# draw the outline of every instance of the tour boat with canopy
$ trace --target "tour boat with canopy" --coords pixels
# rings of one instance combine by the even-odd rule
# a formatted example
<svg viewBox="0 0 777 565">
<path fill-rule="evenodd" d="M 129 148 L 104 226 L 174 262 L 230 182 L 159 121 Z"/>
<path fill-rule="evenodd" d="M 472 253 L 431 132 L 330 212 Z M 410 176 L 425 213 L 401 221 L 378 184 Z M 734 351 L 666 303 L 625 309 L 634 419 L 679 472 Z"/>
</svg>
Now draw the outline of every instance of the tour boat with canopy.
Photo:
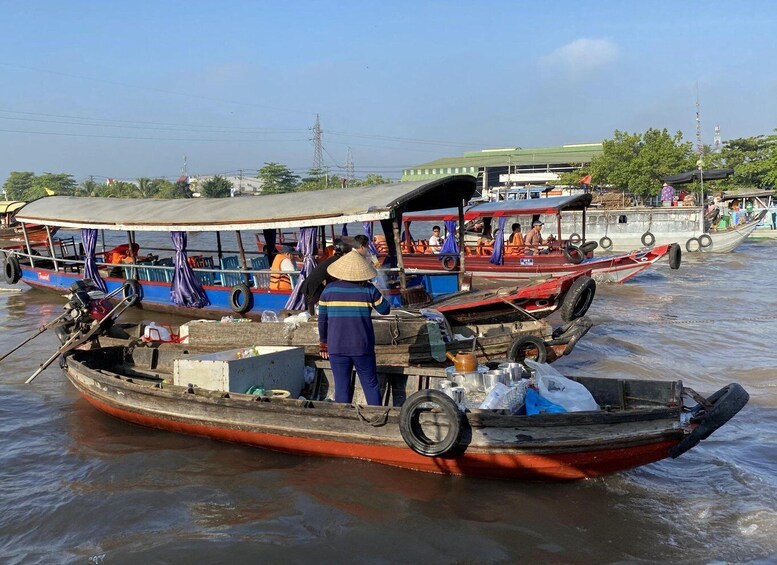
<svg viewBox="0 0 777 565">
<path fill-rule="evenodd" d="M 88 278 L 109 293 L 120 287 L 145 309 L 206 318 L 218 318 L 230 314 L 259 319 L 264 311 L 299 310 L 306 308 L 300 284 L 327 251 L 327 226 L 361 223 L 366 228 L 379 221 L 389 250 L 381 271 L 391 279 L 382 291 L 394 305 L 410 305 L 461 292 L 462 273 L 417 272 L 407 276 L 398 239 L 402 215 L 442 205 L 462 207 L 475 191 L 475 177 L 460 175 L 428 182 L 415 182 L 241 198 L 168 200 L 87 198 L 52 196 L 29 203 L 16 213 L 19 223 L 43 225 L 47 246 L 37 247 L 27 240 L 23 249 L 6 250 L 4 273 L 6 282 L 15 283 L 21 280 L 31 286 L 64 294 L 77 279 Z M 530 285 L 520 290 L 521 311 L 534 311 L 537 318 L 551 314 L 560 304 L 577 276 L 556 285 Z M 303 263 L 300 271 L 284 272 L 272 267 L 278 252 L 278 233 L 284 230 L 299 230 L 294 243 Z M 138 236 L 170 233 L 175 255 L 166 258 L 154 253 L 165 250 L 148 246 L 141 251 Z M 189 234 L 215 234 L 215 246 L 196 256 L 187 246 Z M 265 246 L 256 252 L 244 249 L 242 232 L 261 232 Z M 228 254 L 221 242 L 223 232 L 234 232 L 237 252 Z M 52 236 L 55 229 L 80 230 L 80 245 L 75 236 L 54 240 Z M 124 243 L 109 249 L 105 242 L 105 232 L 112 233 L 114 241 L 125 232 Z M 273 277 L 288 276 L 291 288 L 273 288 Z M 503 307 L 514 309 L 508 299 Z"/>
<path fill-rule="evenodd" d="M 589 271 L 596 280 L 621 283 L 643 271 L 667 255 L 672 269 L 678 268 L 681 261 L 681 250 L 677 244 L 650 246 L 627 253 L 603 256 L 592 256 L 598 245 L 595 241 L 586 241 L 585 212 L 591 201 L 591 194 L 582 195 L 479 203 L 467 208 L 460 219 L 457 209 L 452 208 L 407 213 L 403 217 L 405 230 L 403 239 L 404 263 L 409 269 L 451 271 L 458 270 L 460 251 L 455 235 L 458 223 L 462 220 L 471 228 L 477 225 L 482 233 L 469 231 L 463 239 L 467 268 L 476 278 L 491 279 L 523 279 L 546 275 L 557 276 Z M 524 243 L 510 244 L 506 240 L 511 228 L 510 220 L 520 224 L 526 233 L 534 221 L 543 220 L 556 228 L 556 237 L 546 245 L 532 246 Z M 443 222 L 448 235 L 437 250 L 430 247 L 427 240 L 414 240 L 410 231 L 413 222 Z M 573 233 L 564 239 L 561 235 L 562 213 L 580 211 L 583 215 L 581 233 Z M 483 237 L 493 231 L 493 238 Z"/>
<path fill-rule="evenodd" d="M 33 246 L 39 244 L 46 242 L 47 232 L 43 226 L 35 225 L 24 225 L 19 223 L 15 217 L 16 212 L 27 204 L 23 201 L 0 201 L 0 248 L 11 248 L 22 249 L 25 244 L 25 237 Z"/>
</svg>

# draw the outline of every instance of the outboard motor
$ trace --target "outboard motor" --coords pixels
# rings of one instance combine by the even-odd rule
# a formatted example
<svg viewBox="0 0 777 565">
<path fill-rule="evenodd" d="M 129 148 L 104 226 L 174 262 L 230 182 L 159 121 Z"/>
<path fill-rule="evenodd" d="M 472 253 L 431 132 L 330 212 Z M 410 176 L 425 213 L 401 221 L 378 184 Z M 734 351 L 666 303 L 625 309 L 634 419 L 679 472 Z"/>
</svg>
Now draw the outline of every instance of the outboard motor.
<svg viewBox="0 0 777 565">
<path fill-rule="evenodd" d="M 62 324 L 55 329 L 55 333 L 63 345 L 75 332 L 88 329 L 94 321 L 104 321 L 104 328 L 109 327 L 114 321 L 105 319 L 112 310 L 112 306 L 105 293 L 90 279 L 83 279 L 71 284 L 69 298 L 64 308 L 67 315 Z"/>
</svg>

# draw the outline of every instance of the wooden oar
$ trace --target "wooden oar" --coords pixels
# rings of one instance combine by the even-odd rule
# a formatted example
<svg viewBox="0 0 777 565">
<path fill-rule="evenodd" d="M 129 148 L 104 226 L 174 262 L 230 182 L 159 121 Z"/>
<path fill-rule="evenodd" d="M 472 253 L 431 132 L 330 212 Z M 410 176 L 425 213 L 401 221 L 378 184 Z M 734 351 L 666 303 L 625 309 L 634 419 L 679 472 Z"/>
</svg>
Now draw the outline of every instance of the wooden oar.
<svg viewBox="0 0 777 565">
<path fill-rule="evenodd" d="M 28 343 L 32 340 L 40 335 L 57 323 L 64 317 L 69 313 L 67 311 L 56 318 L 52 320 L 46 324 L 40 327 L 37 332 L 12 349 L 0 357 L 0 361 L 4 360 L 7 357 Z"/>
</svg>

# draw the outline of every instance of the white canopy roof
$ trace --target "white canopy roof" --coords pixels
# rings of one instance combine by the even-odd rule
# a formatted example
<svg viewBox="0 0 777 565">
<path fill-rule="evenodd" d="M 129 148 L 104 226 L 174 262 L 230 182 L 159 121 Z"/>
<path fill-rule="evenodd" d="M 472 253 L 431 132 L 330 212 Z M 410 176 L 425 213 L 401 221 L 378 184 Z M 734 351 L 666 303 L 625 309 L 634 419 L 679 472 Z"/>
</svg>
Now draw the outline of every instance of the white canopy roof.
<svg viewBox="0 0 777 565">
<path fill-rule="evenodd" d="M 16 221 L 67 228 L 87 228 L 135 231 L 200 231 L 253 230 L 302 227 L 388 219 L 399 213 L 451 206 L 468 200 L 475 191 L 476 178 L 468 175 L 458 175 L 427 182 L 410 182 L 361 187 L 246 197 L 215 199 L 176 199 L 172 200 L 142 199 L 89 198 L 54 196 L 33 201 L 17 212 Z"/>
</svg>

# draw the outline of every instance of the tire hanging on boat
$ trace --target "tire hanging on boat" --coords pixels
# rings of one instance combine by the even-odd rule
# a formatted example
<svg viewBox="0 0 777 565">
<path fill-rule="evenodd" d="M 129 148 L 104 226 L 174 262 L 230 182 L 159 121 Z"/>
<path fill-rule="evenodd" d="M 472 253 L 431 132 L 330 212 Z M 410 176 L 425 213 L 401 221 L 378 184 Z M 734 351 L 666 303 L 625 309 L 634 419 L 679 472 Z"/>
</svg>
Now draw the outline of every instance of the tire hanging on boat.
<svg viewBox="0 0 777 565">
<path fill-rule="evenodd" d="M 127 279 L 124 284 L 122 292 L 123 298 L 128 299 L 129 306 L 134 306 L 139 305 L 142 299 L 142 289 L 139 283 L 136 279 Z"/>
<path fill-rule="evenodd" d="M 693 237 L 686 241 L 685 245 L 686 251 L 691 252 L 698 252 L 701 248 L 700 242 L 698 238 Z"/>
<path fill-rule="evenodd" d="M 570 321 L 582 317 L 588 310 L 595 295 L 596 287 L 595 281 L 591 277 L 583 276 L 574 281 L 569 290 L 564 296 L 560 311 L 563 320 Z"/>
<path fill-rule="evenodd" d="M 705 233 L 698 237 L 699 245 L 701 249 L 706 249 L 712 247 L 713 241 L 710 235 Z"/>
<path fill-rule="evenodd" d="M 568 238 L 568 242 L 574 245 L 578 245 L 582 240 L 582 238 L 580 234 L 576 233 L 572 233 Z"/>
<path fill-rule="evenodd" d="M 399 417 L 400 432 L 407 445 L 415 452 L 428 457 L 437 457 L 446 455 L 458 447 L 464 426 L 464 417 L 461 411 L 452 398 L 442 392 L 431 389 L 427 389 L 416 392 L 409 397 L 402 406 Z M 437 405 L 448 421 L 448 430 L 444 437 L 438 441 L 432 440 L 424 431 L 420 421 L 420 413 L 429 411 L 421 406 L 430 403 Z"/>
<path fill-rule="evenodd" d="M 447 255 L 444 255 L 440 258 L 443 269 L 447 271 L 453 271 L 457 269 L 459 265 L 459 256 L 451 254 Z"/>
<path fill-rule="evenodd" d="M 233 311 L 239 314 L 243 314 L 249 311 L 252 307 L 252 295 L 249 287 L 243 282 L 232 287 L 229 298 L 231 307 Z"/>
<path fill-rule="evenodd" d="M 682 251 L 678 243 L 672 243 L 668 252 L 669 258 L 669 262 L 670 268 L 674 270 L 679 269 L 682 259 Z"/>
<path fill-rule="evenodd" d="M 594 251 L 600 246 L 596 241 L 589 241 L 579 246 L 580 251 L 585 255 Z"/>
<path fill-rule="evenodd" d="M 655 242 L 655 236 L 650 231 L 646 231 L 641 237 L 641 241 L 644 246 L 648 247 L 652 246 Z"/>
<path fill-rule="evenodd" d="M 604 236 L 599 240 L 599 244 L 602 248 L 602 249 L 606 250 L 611 248 L 613 244 L 612 240 L 608 236 Z"/>
<path fill-rule="evenodd" d="M 533 361 L 540 363 L 544 363 L 547 359 L 547 348 L 543 340 L 536 336 L 522 336 L 515 339 L 511 345 L 508 354 L 508 361 L 513 362 L 522 362 L 528 357 Z M 526 354 L 527 349 L 533 349 L 537 349 L 537 354 L 533 359 Z"/>
<path fill-rule="evenodd" d="M 576 264 L 580 264 L 585 258 L 585 254 L 579 248 L 574 245 L 568 244 L 564 247 L 563 252 L 564 257 L 569 263 Z"/>
<path fill-rule="evenodd" d="M 7 284 L 15 284 L 21 279 L 21 271 L 18 259 L 15 255 L 6 255 L 4 266 L 4 279 Z"/>
<path fill-rule="evenodd" d="M 711 405 L 708 410 L 698 405 L 697 409 L 702 412 L 702 416 L 694 416 L 692 420 L 696 419 L 699 423 L 695 429 L 669 450 L 669 454 L 672 458 L 676 458 L 694 447 L 731 419 L 735 415 L 746 405 L 749 399 L 749 395 L 742 386 L 737 383 L 732 383 L 721 389 L 708 398 L 707 402 Z"/>
</svg>

